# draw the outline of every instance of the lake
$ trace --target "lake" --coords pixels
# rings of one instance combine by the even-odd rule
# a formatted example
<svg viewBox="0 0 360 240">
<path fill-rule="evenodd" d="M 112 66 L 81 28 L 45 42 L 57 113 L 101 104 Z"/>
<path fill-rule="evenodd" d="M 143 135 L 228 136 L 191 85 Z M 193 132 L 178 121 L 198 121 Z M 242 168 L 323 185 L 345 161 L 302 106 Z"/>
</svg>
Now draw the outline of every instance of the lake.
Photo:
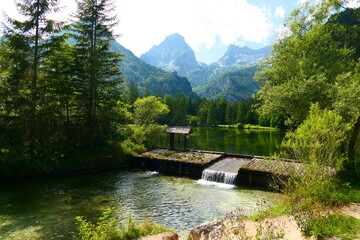
<svg viewBox="0 0 360 240">
<path fill-rule="evenodd" d="M 189 148 L 191 149 L 215 151 L 239 154 L 255 155 L 260 156 L 269 156 L 275 153 L 279 147 L 286 131 L 268 130 L 233 129 L 227 128 L 205 128 L 199 127 L 197 128 L 193 128 L 193 133 L 189 135 Z M 169 138 L 167 136 L 161 144 L 162 147 L 168 147 Z M 183 148 L 183 146 L 177 143 L 176 148 Z"/>
<path fill-rule="evenodd" d="M 278 194 L 258 189 L 252 189 L 240 187 L 230 188 L 224 188 L 199 184 L 196 180 L 181 177 L 165 176 L 151 172 L 123 170 L 114 170 L 114 171 L 44 180 L 36 180 L 23 183 L 0 185 L 0 239 L 70 239 L 76 231 L 74 217 L 79 216 L 94 219 L 100 216 L 101 212 L 110 207 L 121 221 L 131 216 L 138 220 L 148 219 L 172 229 L 185 236 L 191 228 L 205 222 L 221 217 L 226 213 L 242 207 L 247 214 L 257 210 L 257 201 L 267 200 L 270 204 L 278 199 Z M 190 138 L 190 148 L 238 153 L 260 155 L 268 155 L 273 153 L 279 145 L 283 134 L 275 131 L 253 131 L 245 130 L 196 128 Z"/>
</svg>

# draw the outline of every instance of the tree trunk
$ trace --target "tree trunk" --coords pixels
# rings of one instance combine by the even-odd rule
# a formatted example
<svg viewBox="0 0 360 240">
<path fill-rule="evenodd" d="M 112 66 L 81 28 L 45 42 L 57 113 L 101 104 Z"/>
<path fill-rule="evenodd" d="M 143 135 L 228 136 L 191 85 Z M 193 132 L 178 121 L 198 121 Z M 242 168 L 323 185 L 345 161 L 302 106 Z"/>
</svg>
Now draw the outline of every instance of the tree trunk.
<svg viewBox="0 0 360 240">
<path fill-rule="evenodd" d="M 39 3 L 36 12 L 35 11 L 36 16 L 35 28 L 34 51 L 33 64 L 31 84 L 31 99 L 30 116 L 29 123 L 30 121 L 29 138 L 30 142 L 29 147 L 30 154 L 34 154 L 37 138 L 37 121 L 36 111 L 38 95 L 37 91 L 38 73 L 39 51 L 39 41 L 40 37 L 39 28 L 39 19 L 40 5 Z"/>
</svg>

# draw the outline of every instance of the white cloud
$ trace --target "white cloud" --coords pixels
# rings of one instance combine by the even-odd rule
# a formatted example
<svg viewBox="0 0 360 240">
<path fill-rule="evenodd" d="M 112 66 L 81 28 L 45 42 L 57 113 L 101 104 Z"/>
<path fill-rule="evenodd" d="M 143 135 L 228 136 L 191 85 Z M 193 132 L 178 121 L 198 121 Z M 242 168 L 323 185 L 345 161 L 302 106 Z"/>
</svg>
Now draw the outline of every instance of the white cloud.
<svg viewBox="0 0 360 240">
<path fill-rule="evenodd" d="M 226 45 L 237 42 L 241 39 L 244 41 L 261 42 L 265 41 L 272 35 L 272 24 L 270 23 L 268 13 L 265 9 L 250 4 L 245 0 L 173 0 L 134 0 L 130 1 L 124 0 L 117 0 L 120 22 L 119 29 L 123 34 L 120 42 L 132 50 L 138 55 L 148 50 L 154 44 L 158 44 L 168 35 L 172 33 L 177 32 L 183 35 L 188 43 L 193 49 L 197 50 L 201 44 L 205 44 L 207 48 L 211 48 L 215 44 L 216 36 L 219 36 L 222 43 Z"/>
<path fill-rule="evenodd" d="M 217 38 L 225 45 L 248 41 L 258 43 L 262 43 L 268 41 L 273 34 L 273 26 L 270 20 L 270 14 L 267 9 L 251 4 L 246 0 L 151 0 L 116 0 L 118 18 L 121 23 L 117 26 L 116 33 L 123 35 L 119 38 L 119 42 L 131 50 L 136 54 L 139 55 L 150 49 L 154 44 L 158 44 L 167 36 L 173 33 L 179 33 L 183 35 L 190 46 L 195 50 L 199 49 L 200 45 L 204 45 L 208 48 L 214 46 Z M 60 4 L 65 8 L 59 13 L 54 15 L 56 19 L 61 20 L 69 19 L 70 12 L 74 13 L 76 5 L 74 0 L 60 0 Z M 1 0 L 0 10 L 5 10 L 10 16 L 14 17 L 16 13 L 13 0 Z M 277 14 L 282 14 L 282 10 L 279 9 Z"/>
<path fill-rule="evenodd" d="M 275 10 L 275 16 L 282 18 L 284 18 L 286 14 L 286 12 L 284 8 L 280 6 L 281 7 L 277 7 Z"/>
<path fill-rule="evenodd" d="M 360 7 L 360 1 L 358 0 L 348 0 L 347 7 L 352 8 L 356 8 Z"/>
</svg>

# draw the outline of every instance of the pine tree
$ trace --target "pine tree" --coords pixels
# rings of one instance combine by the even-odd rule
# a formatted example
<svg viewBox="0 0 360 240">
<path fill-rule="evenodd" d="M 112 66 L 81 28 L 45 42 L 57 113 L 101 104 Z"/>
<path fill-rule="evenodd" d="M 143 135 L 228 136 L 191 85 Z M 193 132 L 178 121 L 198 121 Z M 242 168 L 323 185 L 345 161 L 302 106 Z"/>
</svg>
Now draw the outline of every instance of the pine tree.
<svg viewBox="0 0 360 240">
<path fill-rule="evenodd" d="M 54 33 L 59 30 L 59 24 L 52 20 L 47 19 L 48 14 L 58 11 L 57 0 L 24 0 L 17 3 L 17 8 L 19 12 L 25 20 L 21 21 L 7 17 L 5 24 L 4 22 L 3 41 L 4 50 L 2 53 L 1 65 L 2 65 L 1 73 L 6 73 L 1 80 L 3 84 L 7 86 L 1 108 L 5 108 L 6 116 L 13 116 L 7 119 L 7 125 L 12 127 L 7 128 L 12 136 L 8 136 L 9 141 L 16 139 L 16 145 L 22 145 L 23 152 L 29 154 L 30 159 L 35 154 L 39 153 L 41 148 L 43 148 L 42 135 L 46 133 L 41 123 L 44 119 L 42 112 L 45 103 L 40 99 L 47 90 L 44 78 L 44 72 L 41 67 L 45 57 L 50 55 L 49 49 L 52 43 L 57 37 L 50 37 Z"/>
<path fill-rule="evenodd" d="M 238 104 L 237 113 L 236 122 L 239 123 L 245 124 L 246 122 L 246 116 L 247 112 L 246 107 L 246 103 L 244 101 L 240 101 Z"/>
<path fill-rule="evenodd" d="M 76 40 L 75 48 L 77 59 L 76 58 L 78 70 L 76 74 L 77 81 L 79 82 L 80 100 L 85 107 L 84 110 L 85 126 L 84 131 L 84 145 L 92 150 L 96 143 L 102 143 L 107 136 L 114 129 L 110 129 L 116 119 L 116 106 L 121 97 L 121 88 L 122 78 L 120 75 L 119 63 L 121 60 L 121 54 L 110 51 L 111 41 L 114 40 L 113 28 L 117 23 L 116 16 L 109 16 L 115 7 L 113 0 L 82 0 L 78 2 L 78 9 L 76 13 L 78 20 L 72 27 L 72 37 Z"/>
<path fill-rule="evenodd" d="M 128 103 L 131 105 L 133 105 L 135 101 L 139 98 L 139 92 L 138 87 L 135 83 L 133 79 L 131 79 L 129 83 L 128 92 Z"/>
</svg>

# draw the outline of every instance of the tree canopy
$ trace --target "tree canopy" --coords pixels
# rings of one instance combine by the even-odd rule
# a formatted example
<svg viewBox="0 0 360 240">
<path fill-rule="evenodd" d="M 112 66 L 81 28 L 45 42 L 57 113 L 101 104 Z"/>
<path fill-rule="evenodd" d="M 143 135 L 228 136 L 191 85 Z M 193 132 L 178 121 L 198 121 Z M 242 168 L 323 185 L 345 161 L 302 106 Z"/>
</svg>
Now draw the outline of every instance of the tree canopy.
<svg viewBox="0 0 360 240">
<path fill-rule="evenodd" d="M 298 125 L 304 121 L 312 104 L 317 103 L 321 109 L 333 109 L 344 117 L 346 121 L 352 124 L 352 132 L 347 139 L 347 146 L 348 160 L 346 168 L 350 171 L 354 171 L 355 167 L 353 152 L 359 131 L 360 118 L 358 98 L 360 94 L 358 86 L 360 85 L 358 74 L 359 62 L 359 37 L 358 30 L 360 26 L 360 9 L 352 9 L 342 6 L 343 1 L 333 1 L 327 0 L 313 6 L 308 2 L 291 14 L 286 24 L 289 29 L 289 34 L 274 44 L 272 54 L 262 66 L 262 71 L 257 75 L 257 79 L 261 86 L 258 96 L 262 103 L 257 111 L 264 116 L 275 116 L 279 114 L 289 117 L 288 123 Z"/>
</svg>

